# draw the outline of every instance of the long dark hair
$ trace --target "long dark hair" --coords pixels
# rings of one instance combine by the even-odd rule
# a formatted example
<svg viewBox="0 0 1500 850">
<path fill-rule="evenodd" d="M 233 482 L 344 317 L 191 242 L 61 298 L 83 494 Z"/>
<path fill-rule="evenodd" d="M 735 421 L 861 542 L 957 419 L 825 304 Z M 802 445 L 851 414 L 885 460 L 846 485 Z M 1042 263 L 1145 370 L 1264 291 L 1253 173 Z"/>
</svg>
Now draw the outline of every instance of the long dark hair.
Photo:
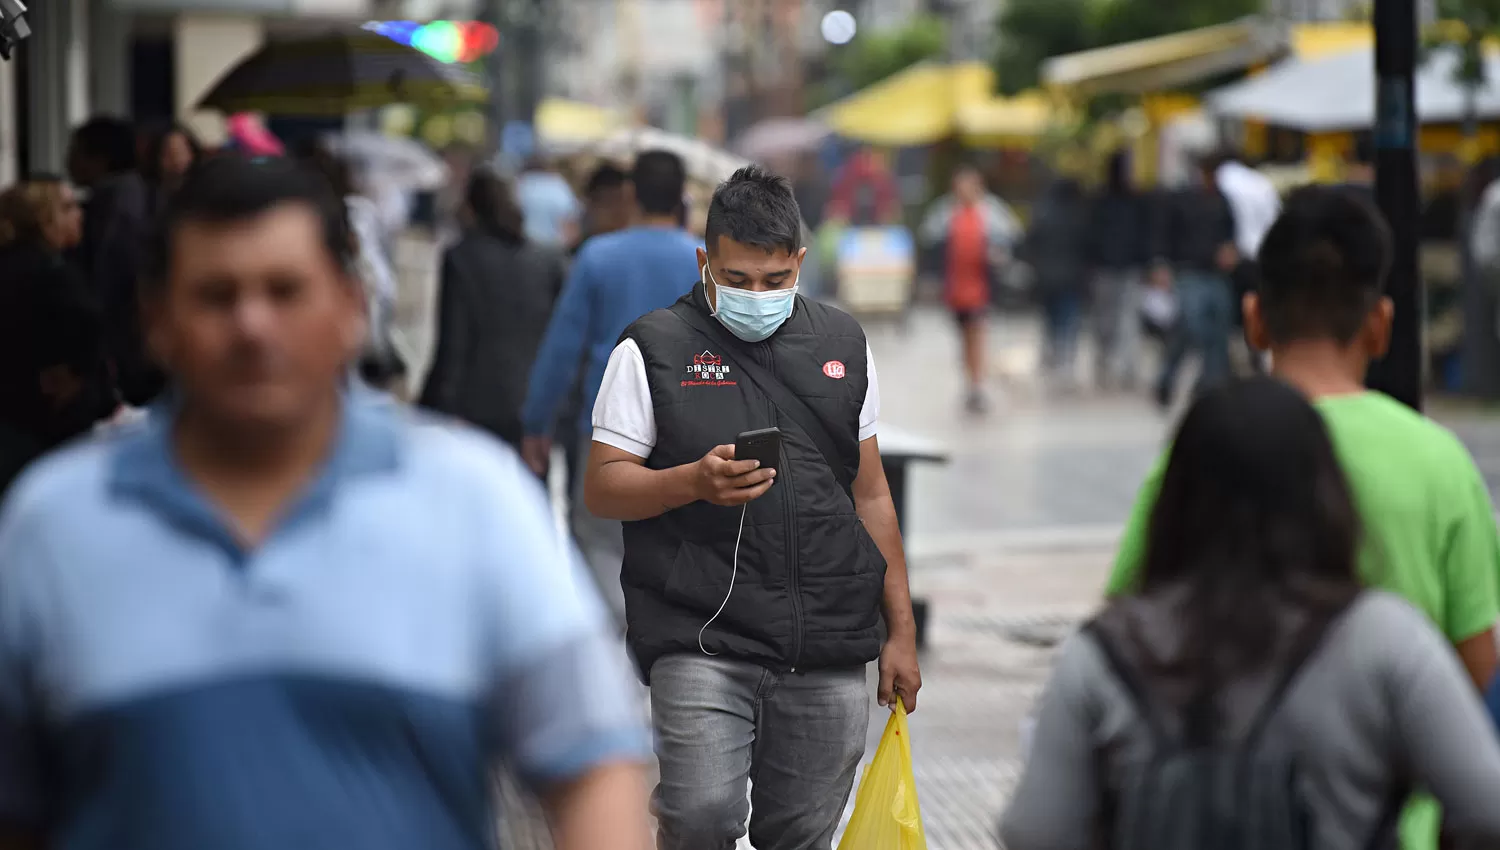
<svg viewBox="0 0 1500 850">
<path fill-rule="evenodd" d="M 1193 405 L 1177 433 L 1150 524 L 1141 591 L 1147 597 L 1161 591 L 1182 593 L 1174 621 L 1181 648 L 1178 658 L 1156 659 L 1158 671 L 1188 686 L 1193 699 L 1201 698 L 1271 663 L 1285 642 L 1289 610 L 1306 619 L 1331 617 L 1359 592 L 1356 563 L 1360 523 L 1321 416 L 1295 389 L 1272 378 L 1257 378 L 1212 390 Z"/>
<path fill-rule="evenodd" d="M 475 171 L 468 181 L 465 197 L 466 205 L 472 213 L 477 227 L 484 232 L 510 245 L 521 245 L 525 243 L 524 216 L 516 200 L 510 183 L 492 170 L 485 168 Z"/>
<path fill-rule="evenodd" d="M 167 143 L 174 136 L 182 136 L 192 153 L 193 164 L 202 160 L 203 148 L 197 137 L 186 125 L 179 123 L 170 123 L 151 132 L 146 141 L 144 159 L 141 165 L 142 176 L 153 186 L 161 186 L 165 176 L 162 172 L 161 159 Z"/>
</svg>

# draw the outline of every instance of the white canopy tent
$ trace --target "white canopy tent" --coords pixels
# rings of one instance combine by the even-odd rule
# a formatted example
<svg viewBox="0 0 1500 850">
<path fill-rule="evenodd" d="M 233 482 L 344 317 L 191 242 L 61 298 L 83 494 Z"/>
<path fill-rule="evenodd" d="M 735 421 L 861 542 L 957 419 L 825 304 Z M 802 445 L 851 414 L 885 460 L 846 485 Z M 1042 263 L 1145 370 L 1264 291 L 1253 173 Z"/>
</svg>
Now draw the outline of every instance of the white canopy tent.
<svg viewBox="0 0 1500 850">
<path fill-rule="evenodd" d="M 1217 117 L 1255 120 L 1305 132 L 1332 132 L 1367 129 L 1373 125 L 1376 99 L 1373 51 L 1364 49 L 1312 60 L 1286 60 L 1264 73 L 1209 93 L 1205 100 L 1206 110 Z M 1418 70 L 1416 82 L 1416 109 L 1419 123 L 1456 123 L 1464 119 L 1464 90 L 1454 77 L 1460 59 L 1453 50 L 1434 50 Z M 1477 114 L 1482 119 L 1500 118 L 1500 57 L 1486 56 L 1487 77 L 1494 82 L 1477 92 Z"/>
</svg>

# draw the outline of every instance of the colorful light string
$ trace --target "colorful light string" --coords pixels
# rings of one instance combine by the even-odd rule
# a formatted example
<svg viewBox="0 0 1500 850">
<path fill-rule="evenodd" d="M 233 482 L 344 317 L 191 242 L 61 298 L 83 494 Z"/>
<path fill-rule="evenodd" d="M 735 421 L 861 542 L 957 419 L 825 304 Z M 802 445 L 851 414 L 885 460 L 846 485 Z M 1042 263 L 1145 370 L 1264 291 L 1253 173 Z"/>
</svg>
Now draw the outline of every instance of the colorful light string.
<svg viewBox="0 0 1500 850">
<path fill-rule="evenodd" d="M 425 24 L 408 21 L 378 21 L 365 24 L 364 29 L 377 33 L 399 43 L 413 47 L 444 63 L 465 63 L 472 62 L 494 51 L 498 45 L 499 33 L 492 25 L 476 21 L 436 21 Z"/>
</svg>

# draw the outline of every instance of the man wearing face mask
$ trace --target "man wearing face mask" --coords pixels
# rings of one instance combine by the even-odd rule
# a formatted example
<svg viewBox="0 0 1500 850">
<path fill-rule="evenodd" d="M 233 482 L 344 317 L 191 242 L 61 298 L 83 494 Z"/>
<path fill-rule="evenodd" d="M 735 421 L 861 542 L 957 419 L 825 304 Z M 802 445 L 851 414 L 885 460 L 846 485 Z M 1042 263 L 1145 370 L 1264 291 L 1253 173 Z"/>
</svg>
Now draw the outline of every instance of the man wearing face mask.
<svg viewBox="0 0 1500 850">
<path fill-rule="evenodd" d="M 911 711 L 921 684 L 902 543 L 875 436 L 879 399 L 875 371 L 862 328 L 848 314 L 797 295 L 798 274 L 807 249 L 801 245 L 800 214 L 787 181 L 752 166 L 739 170 L 715 192 L 708 211 L 699 285 L 670 308 L 650 312 L 628 327 L 609 360 L 595 409 L 584 496 L 592 513 L 625 521 L 625 557 L 622 575 L 630 648 L 650 689 L 660 771 L 654 802 L 663 850 L 729 850 L 745 832 L 761 850 L 829 847 L 864 751 L 869 709 L 864 665 L 879 658 L 881 705 L 900 699 Z M 775 427 L 780 431 L 779 461 L 773 469 L 734 457 L 738 433 Z"/>
</svg>

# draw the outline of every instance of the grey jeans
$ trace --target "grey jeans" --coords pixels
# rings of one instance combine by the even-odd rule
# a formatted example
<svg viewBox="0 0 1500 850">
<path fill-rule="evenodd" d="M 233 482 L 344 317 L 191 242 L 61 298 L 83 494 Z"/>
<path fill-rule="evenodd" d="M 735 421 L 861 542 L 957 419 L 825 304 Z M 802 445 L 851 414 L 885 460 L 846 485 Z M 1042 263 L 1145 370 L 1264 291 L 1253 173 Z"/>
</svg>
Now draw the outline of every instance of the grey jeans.
<svg viewBox="0 0 1500 850">
<path fill-rule="evenodd" d="M 685 653 L 661 658 L 651 668 L 651 704 L 661 778 L 651 801 L 658 823 L 658 850 L 731 850 L 745 832 L 748 815 L 750 840 L 757 850 L 829 850 L 865 748 L 870 706 L 864 667 L 781 675 L 754 664 Z"/>
</svg>

